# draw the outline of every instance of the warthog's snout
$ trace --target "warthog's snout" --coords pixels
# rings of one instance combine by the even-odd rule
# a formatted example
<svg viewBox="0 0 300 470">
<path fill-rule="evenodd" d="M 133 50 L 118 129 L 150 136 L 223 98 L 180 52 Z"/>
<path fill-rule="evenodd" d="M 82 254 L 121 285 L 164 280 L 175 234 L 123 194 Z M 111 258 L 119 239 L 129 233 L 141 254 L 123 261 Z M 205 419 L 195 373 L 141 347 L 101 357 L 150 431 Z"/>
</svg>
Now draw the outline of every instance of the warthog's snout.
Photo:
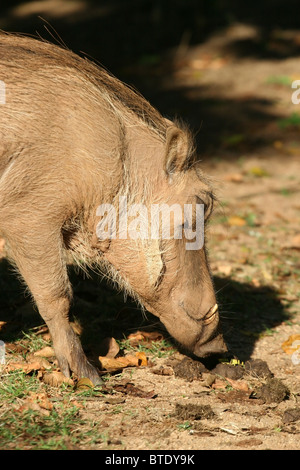
<svg viewBox="0 0 300 470">
<path fill-rule="evenodd" d="M 169 332 L 180 344 L 199 357 L 205 357 L 211 354 L 223 354 L 228 351 L 220 330 L 219 319 L 219 310 L 215 298 L 210 304 L 208 298 L 205 303 L 213 306 L 209 308 L 204 306 L 204 301 L 200 302 L 200 309 L 195 307 L 194 302 L 187 302 L 186 299 L 176 300 L 174 295 L 172 305 L 172 309 L 164 309 L 160 311 L 151 310 L 155 315 L 159 316 Z"/>
<path fill-rule="evenodd" d="M 202 322 L 202 328 L 200 338 L 197 340 L 193 350 L 194 354 L 200 357 L 205 357 L 211 354 L 221 354 L 227 352 L 227 348 L 222 335 L 215 330 L 218 328 L 219 321 L 219 317 L 218 304 L 215 304 L 200 321 Z"/>
</svg>

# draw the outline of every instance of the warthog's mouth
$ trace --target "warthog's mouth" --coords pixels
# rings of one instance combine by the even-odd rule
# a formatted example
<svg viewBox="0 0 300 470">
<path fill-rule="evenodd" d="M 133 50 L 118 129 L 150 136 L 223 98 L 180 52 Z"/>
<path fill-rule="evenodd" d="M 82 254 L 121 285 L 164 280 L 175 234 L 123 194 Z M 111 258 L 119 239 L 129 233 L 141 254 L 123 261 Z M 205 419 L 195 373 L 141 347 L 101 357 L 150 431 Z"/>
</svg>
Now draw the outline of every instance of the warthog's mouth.
<svg viewBox="0 0 300 470">
<path fill-rule="evenodd" d="M 215 304 L 208 312 L 205 316 L 203 320 L 203 324 L 206 325 L 207 325 L 214 321 L 218 314 L 218 304 Z"/>
<path fill-rule="evenodd" d="M 225 353 L 227 350 L 222 334 L 218 333 L 218 326 L 219 316 L 218 305 L 217 303 L 212 307 L 211 307 L 207 313 L 202 319 L 203 329 L 200 336 L 196 342 L 193 351 L 197 356 L 201 357 L 205 357 L 211 354 L 218 354 Z M 207 328 L 208 324 L 210 326 Z M 212 324 L 215 323 L 215 325 Z"/>
</svg>

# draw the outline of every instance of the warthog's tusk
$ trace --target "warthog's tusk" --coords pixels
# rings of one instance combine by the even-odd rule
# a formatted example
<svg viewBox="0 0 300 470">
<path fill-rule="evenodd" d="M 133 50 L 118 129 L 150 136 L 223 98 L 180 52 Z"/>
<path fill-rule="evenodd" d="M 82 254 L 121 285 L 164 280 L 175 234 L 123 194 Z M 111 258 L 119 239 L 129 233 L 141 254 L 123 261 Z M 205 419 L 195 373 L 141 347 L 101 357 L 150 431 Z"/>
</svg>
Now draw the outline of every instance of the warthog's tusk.
<svg viewBox="0 0 300 470">
<path fill-rule="evenodd" d="M 218 310 L 218 304 L 215 304 L 208 312 L 204 318 L 203 323 L 206 325 L 212 322 L 215 318 L 217 314 Z"/>
</svg>

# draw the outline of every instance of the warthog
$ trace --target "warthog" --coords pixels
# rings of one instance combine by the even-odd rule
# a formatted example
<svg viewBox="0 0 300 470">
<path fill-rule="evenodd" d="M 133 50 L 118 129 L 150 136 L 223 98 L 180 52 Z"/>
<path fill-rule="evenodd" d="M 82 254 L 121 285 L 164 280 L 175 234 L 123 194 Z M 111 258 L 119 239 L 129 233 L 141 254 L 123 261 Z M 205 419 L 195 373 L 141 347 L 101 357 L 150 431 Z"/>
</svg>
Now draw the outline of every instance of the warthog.
<svg viewBox="0 0 300 470">
<path fill-rule="evenodd" d="M 120 196 L 127 198 L 128 204 L 141 203 L 148 209 L 154 204 L 180 205 L 189 204 L 193 209 L 193 219 L 188 222 L 194 228 L 196 204 L 203 204 L 205 221 L 210 216 L 213 203 L 213 192 L 195 161 L 192 138 L 187 130 L 162 117 L 143 97 L 96 65 L 64 48 L 31 38 L 0 33 L 0 77 L 2 88 L 0 111 L 0 230 L 7 243 L 9 256 L 27 285 L 42 317 L 48 326 L 61 371 L 67 376 L 72 372 L 79 377 L 89 377 L 95 384 L 100 380 L 97 370 L 86 358 L 79 339 L 70 325 L 68 317 L 72 291 L 67 273 L 66 252 L 70 253 L 79 264 L 95 268 L 107 274 L 147 309 L 159 318 L 173 337 L 187 349 L 200 357 L 227 350 L 218 328 L 219 320 L 218 307 L 208 266 L 205 245 L 193 250 L 187 248 L 185 235 L 180 238 L 173 236 L 178 227 L 171 230 L 171 236 L 164 238 L 114 236 L 110 237 L 99 237 L 99 225 L 105 215 L 98 212 L 103 203 L 116 207 L 119 215 L 118 201 Z M 186 220 L 177 220 L 177 225 L 186 226 Z"/>
</svg>

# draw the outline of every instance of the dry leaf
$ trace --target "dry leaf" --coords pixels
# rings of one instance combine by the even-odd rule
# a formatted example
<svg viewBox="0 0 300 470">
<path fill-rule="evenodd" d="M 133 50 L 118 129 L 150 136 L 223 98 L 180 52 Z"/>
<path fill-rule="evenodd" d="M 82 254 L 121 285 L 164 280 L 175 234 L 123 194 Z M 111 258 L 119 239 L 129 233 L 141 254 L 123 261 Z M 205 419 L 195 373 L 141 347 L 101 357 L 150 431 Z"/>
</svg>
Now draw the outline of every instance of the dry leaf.
<svg viewBox="0 0 300 470">
<path fill-rule="evenodd" d="M 296 235 L 285 243 L 283 246 L 283 248 L 288 249 L 295 249 L 300 250 L 300 234 L 298 234 Z"/>
<path fill-rule="evenodd" d="M 250 391 L 249 390 L 248 384 L 244 381 L 239 380 L 235 380 L 227 378 L 226 379 L 234 389 L 246 392 Z"/>
<path fill-rule="evenodd" d="M 101 352 L 102 352 L 101 356 L 112 358 L 116 357 L 119 352 L 120 349 L 118 344 L 114 338 L 112 337 L 106 337 L 108 338 L 104 338 L 101 343 Z"/>
<path fill-rule="evenodd" d="M 229 276 L 231 274 L 232 270 L 232 266 L 228 265 L 219 265 L 218 264 L 217 269 L 220 273 L 226 275 L 224 276 Z"/>
<path fill-rule="evenodd" d="M 217 377 L 215 381 L 212 385 L 212 388 L 215 389 L 225 389 L 227 385 L 227 381 L 226 383 L 225 381 L 218 378 Z"/>
<path fill-rule="evenodd" d="M 281 346 L 284 351 L 285 352 L 290 355 L 291 355 L 300 348 L 300 334 L 293 334 L 295 335 L 291 335 Z"/>
<path fill-rule="evenodd" d="M 52 340 L 51 335 L 48 331 L 47 333 L 42 334 L 42 337 L 44 341 L 49 342 Z"/>
<path fill-rule="evenodd" d="M 99 356 L 99 360 L 103 369 L 109 371 L 115 371 L 126 367 L 130 367 L 147 366 L 147 360 L 146 355 L 142 352 L 138 352 L 135 356 L 129 355 L 122 357 L 115 358 L 111 358 L 104 356 Z"/>
<path fill-rule="evenodd" d="M 47 384 L 54 387 L 60 386 L 61 384 L 65 383 L 69 385 L 74 385 L 74 383 L 72 379 L 66 377 L 62 372 L 58 371 L 54 371 L 50 373 L 45 373 L 43 377 L 43 381 Z"/>
<path fill-rule="evenodd" d="M 55 353 L 53 348 L 49 346 L 47 346 L 43 348 L 35 352 L 34 351 L 34 356 L 43 357 L 51 357 L 55 356 Z"/>
<path fill-rule="evenodd" d="M 227 223 L 231 226 L 242 226 L 246 225 L 246 221 L 242 218 L 238 216 L 232 216 L 228 218 Z"/>
<path fill-rule="evenodd" d="M 89 389 L 94 388 L 94 384 L 92 382 L 89 378 L 82 378 L 77 382 L 76 389 L 77 390 L 85 390 Z"/>
<path fill-rule="evenodd" d="M 139 361 L 139 366 L 147 366 L 148 362 L 146 355 L 144 352 L 137 352 L 136 355 Z"/>
<path fill-rule="evenodd" d="M 37 330 L 36 328 L 35 334 L 37 335 L 41 335 L 45 333 L 46 333 L 50 332 L 48 331 L 48 327 L 46 325 L 42 325 L 44 326 L 40 326 Z"/>
<path fill-rule="evenodd" d="M 300 248 L 300 234 L 297 235 L 293 237 L 291 242 L 291 246 L 295 247 Z"/>
<path fill-rule="evenodd" d="M 6 350 L 7 352 L 22 353 L 26 352 L 27 349 L 26 346 L 23 345 L 18 343 L 7 343 L 5 344 Z"/>
<path fill-rule="evenodd" d="M 28 374 L 35 370 L 35 371 L 41 369 L 41 366 L 38 360 L 34 362 L 16 362 L 7 364 L 6 369 L 8 371 L 18 370 L 20 369 L 27 374 Z"/>
<path fill-rule="evenodd" d="M 243 181 L 243 175 L 240 173 L 235 173 L 227 175 L 226 174 L 225 180 L 227 181 L 239 183 Z"/>
<path fill-rule="evenodd" d="M 127 338 L 132 346 L 137 346 L 135 345 L 141 344 L 150 343 L 154 341 L 161 341 L 164 339 L 163 335 L 159 332 L 151 332 L 137 331 L 134 333 L 130 334 Z"/>
<path fill-rule="evenodd" d="M 255 166 L 251 168 L 250 168 L 248 172 L 250 174 L 257 177 L 262 177 L 269 176 L 269 173 L 263 168 L 259 166 Z"/>
<path fill-rule="evenodd" d="M 37 364 L 37 362 L 40 366 L 40 369 L 50 369 L 53 367 L 45 357 L 41 357 L 37 356 L 37 357 L 33 354 L 29 354 L 26 356 L 27 362 L 27 363 L 32 364 Z"/>
<path fill-rule="evenodd" d="M 16 408 L 16 411 L 21 413 L 25 411 L 31 410 L 36 411 L 45 416 L 49 416 L 50 415 L 50 411 L 53 409 L 53 405 L 49 399 L 49 398 L 46 393 L 36 393 L 30 392 L 29 395 L 24 403 L 18 408 Z"/>
<path fill-rule="evenodd" d="M 84 408 L 84 406 L 81 402 L 80 404 L 77 400 L 72 400 L 70 403 L 74 406 L 78 408 L 82 408 L 80 409 Z"/>
</svg>

